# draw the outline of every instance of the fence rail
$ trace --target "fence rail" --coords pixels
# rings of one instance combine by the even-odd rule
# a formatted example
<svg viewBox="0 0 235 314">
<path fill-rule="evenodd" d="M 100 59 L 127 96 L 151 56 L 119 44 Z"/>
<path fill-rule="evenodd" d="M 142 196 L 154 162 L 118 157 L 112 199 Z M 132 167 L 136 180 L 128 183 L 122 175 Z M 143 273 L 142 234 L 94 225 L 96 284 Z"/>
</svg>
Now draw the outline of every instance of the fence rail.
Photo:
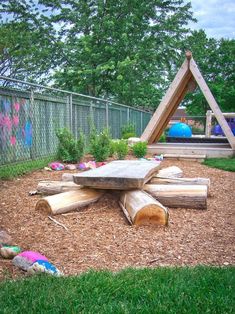
<svg viewBox="0 0 235 314">
<path fill-rule="evenodd" d="M 135 125 L 137 136 L 140 136 L 148 123 L 152 115 L 150 112 L 116 103 L 110 100 L 93 97 L 40 85 L 0 76 L 0 166 L 26 160 L 31 160 L 52 155 L 56 152 L 58 142 L 56 135 L 56 129 L 65 127 L 69 128 L 76 138 L 81 130 L 88 137 L 90 130 L 90 125 L 89 120 L 92 119 L 96 127 L 99 132 L 105 127 L 109 127 L 113 138 L 120 138 L 121 134 L 121 127 L 127 123 L 131 123 Z"/>
</svg>

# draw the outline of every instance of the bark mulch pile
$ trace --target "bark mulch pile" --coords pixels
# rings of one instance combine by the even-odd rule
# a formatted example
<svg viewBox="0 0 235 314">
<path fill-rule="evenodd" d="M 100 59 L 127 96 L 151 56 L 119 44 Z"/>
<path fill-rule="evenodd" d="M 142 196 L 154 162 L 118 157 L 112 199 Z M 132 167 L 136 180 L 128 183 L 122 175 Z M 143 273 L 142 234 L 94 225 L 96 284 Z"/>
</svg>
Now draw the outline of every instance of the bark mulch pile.
<svg viewBox="0 0 235 314">
<path fill-rule="evenodd" d="M 39 180 L 60 180 L 64 171 L 52 172 L 41 170 L 10 181 L 0 181 L 0 229 L 4 229 L 12 236 L 14 244 L 19 245 L 22 249 L 38 251 L 44 255 L 62 271 L 67 275 L 73 275 L 86 271 L 91 268 L 96 269 L 107 269 L 116 271 L 128 267 L 146 267 L 195 265 L 199 264 L 214 265 L 234 265 L 235 260 L 234 243 L 234 219 L 235 199 L 234 195 L 235 181 L 235 173 L 210 168 L 196 162 L 180 161 L 170 161 L 164 160 L 161 167 L 173 165 L 179 166 L 184 172 L 184 177 L 207 177 L 211 179 L 211 187 L 207 210 L 178 209 L 169 209 L 170 218 L 168 227 L 145 226 L 137 227 L 129 225 L 118 204 L 118 199 L 115 192 L 108 193 L 96 203 L 76 212 L 54 216 L 56 220 L 67 227 L 68 231 L 51 221 L 46 214 L 35 211 L 35 205 L 40 196 L 29 196 L 28 192 L 35 189 Z M 13 266 L 11 261 L 0 258 L 0 278 L 7 275 L 13 278 L 24 274 Z"/>
</svg>

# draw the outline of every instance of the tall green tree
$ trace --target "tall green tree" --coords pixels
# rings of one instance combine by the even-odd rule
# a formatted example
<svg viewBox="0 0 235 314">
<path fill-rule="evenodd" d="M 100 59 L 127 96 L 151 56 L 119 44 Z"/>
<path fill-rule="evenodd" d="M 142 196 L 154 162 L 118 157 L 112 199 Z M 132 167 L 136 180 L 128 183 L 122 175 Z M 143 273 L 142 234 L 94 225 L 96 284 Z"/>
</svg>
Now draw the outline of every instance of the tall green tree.
<svg viewBox="0 0 235 314">
<path fill-rule="evenodd" d="M 17 0 L 2 0 L 0 4 L 0 74 L 23 79 L 32 80 L 45 79 L 46 75 L 58 64 L 58 53 L 60 45 L 60 40 L 56 33 L 56 30 L 51 23 L 48 22 L 48 18 L 35 1 Z"/>
<path fill-rule="evenodd" d="M 216 99 L 222 111 L 229 112 L 235 111 L 235 58 L 234 60 L 235 52 L 235 40 L 223 39 L 217 40 L 213 38 L 208 38 L 203 30 L 195 31 L 191 35 L 186 38 L 185 47 L 189 49 L 193 52 L 193 56 L 200 69 L 200 70 L 208 85 L 212 93 Z M 210 108 L 204 96 L 198 87 L 197 90 L 186 97 L 187 111 L 193 115 L 205 115 L 206 111 Z"/>
<path fill-rule="evenodd" d="M 112 0 L 108 1 L 102 0 L 79 0 L 65 0 L 57 8 L 60 13 L 53 17 L 54 22 L 64 23 L 63 32 L 65 37 L 64 46 L 64 57 L 63 64 L 54 76 L 58 85 L 68 89 L 96 96 L 112 97 L 119 102 L 131 105 L 141 105 L 145 106 L 157 105 L 167 82 L 168 74 L 173 59 L 177 57 L 177 50 L 179 42 L 188 31 L 185 25 L 193 18 L 190 9 L 190 4 L 186 4 L 181 0 L 151 0 L 147 1 L 131 0 Z"/>
</svg>

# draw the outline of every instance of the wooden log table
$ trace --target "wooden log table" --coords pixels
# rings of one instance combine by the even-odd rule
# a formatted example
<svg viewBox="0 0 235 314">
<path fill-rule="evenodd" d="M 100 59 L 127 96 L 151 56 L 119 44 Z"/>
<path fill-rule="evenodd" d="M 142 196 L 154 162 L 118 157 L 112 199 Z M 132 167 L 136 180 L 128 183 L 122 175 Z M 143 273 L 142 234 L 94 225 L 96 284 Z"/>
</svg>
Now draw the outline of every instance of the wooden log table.
<svg viewBox="0 0 235 314">
<path fill-rule="evenodd" d="M 149 181 L 159 168 L 160 163 L 155 161 L 129 160 L 123 160 L 121 161 L 114 161 L 110 163 L 99 168 L 94 169 L 87 171 L 83 173 L 75 174 L 73 178 L 75 183 L 81 185 L 95 188 L 100 189 L 110 189 L 123 190 L 138 189 L 142 189 L 145 183 Z"/>
</svg>

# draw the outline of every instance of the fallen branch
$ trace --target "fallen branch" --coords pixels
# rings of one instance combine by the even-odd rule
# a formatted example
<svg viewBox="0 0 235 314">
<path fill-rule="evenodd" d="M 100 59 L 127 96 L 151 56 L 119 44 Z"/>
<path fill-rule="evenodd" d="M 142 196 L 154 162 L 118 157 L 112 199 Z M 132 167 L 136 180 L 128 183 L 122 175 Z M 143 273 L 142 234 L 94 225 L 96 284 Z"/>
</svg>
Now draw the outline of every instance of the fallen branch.
<svg viewBox="0 0 235 314">
<path fill-rule="evenodd" d="M 68 231 L 68 228 L 63 224 L 54 219 L 50 216 L 47 217 L 56 224 L 62 227 L 67 231 Z"/>
</svg>

